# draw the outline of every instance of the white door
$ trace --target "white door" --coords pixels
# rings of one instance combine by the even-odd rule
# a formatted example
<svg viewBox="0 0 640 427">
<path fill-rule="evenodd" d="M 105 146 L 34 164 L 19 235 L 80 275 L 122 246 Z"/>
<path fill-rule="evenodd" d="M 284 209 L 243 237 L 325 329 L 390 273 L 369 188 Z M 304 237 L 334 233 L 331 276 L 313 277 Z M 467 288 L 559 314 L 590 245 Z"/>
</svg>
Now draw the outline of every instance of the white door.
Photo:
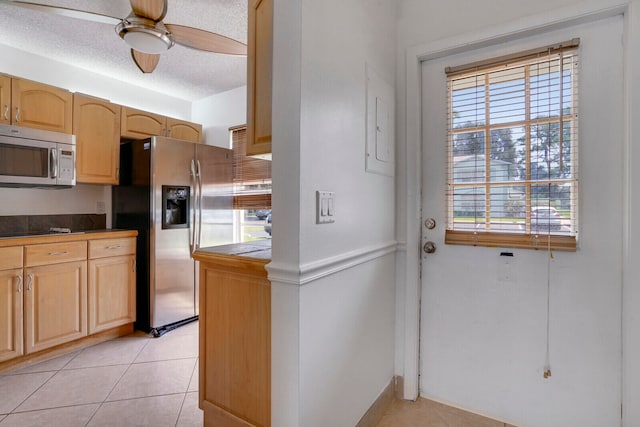
<svg viewBox="0 0 640 427">
<path fill-rule="evenodd" d="M 621 271 L 622 237 L 624 125 L 623 92 L 623 18 L 614 17 L 473 51 L 422 62 L 422 174 L 423 220 L 434 217 L 437 226 L 431 230 L 423 226 L 423 242 L 434 241 L 436 253 L 423 255 L 420 348 L 420 392 L 422 396 L 517 425 L 539 427 L 594 426 L 619 426 L 621 398 Z M 469 63 L 567 40 L 580 37 L 579 116 L 579 246 L 577 252 L 555 252 L 551 261 L 546 251 L 445 245 L 446 201 L 447 122 L 446 118 L 447 94 L 445 67 Z M 551 377 L 543 378 L 548 336 Z M 547 294 L 549 288 L 549 331 L 547 335 Z M 508 264 L 500 252 L 513 252 Z"/>
</svg>

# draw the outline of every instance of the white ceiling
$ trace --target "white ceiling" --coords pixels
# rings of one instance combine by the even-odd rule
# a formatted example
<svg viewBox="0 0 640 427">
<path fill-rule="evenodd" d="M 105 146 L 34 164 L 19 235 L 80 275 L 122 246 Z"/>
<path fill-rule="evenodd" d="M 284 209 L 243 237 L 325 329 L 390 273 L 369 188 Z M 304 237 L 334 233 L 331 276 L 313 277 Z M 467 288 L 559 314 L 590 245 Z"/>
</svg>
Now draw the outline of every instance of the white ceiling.
<svg viewBox="0 0 640 427">
<path fill-rule="evenodd" d="M 195 50 L 176 45 L 161 56 L 158 66 L 150 75 L 141 73 L 131 59 L 129 48 L 109 24 L 96 23 L 53 14 L 44 13 L 0 3 L 0 43 L 41 56 L 49 58 L 142 87 L 191 101 L 245 85 L 246 81 L 246 57 L 219 54 Z M 226 36 L 247 43 L 247 0 L 168 0 L 168 12 L 163 22 L 196 27 Z M 93 12 L 120 18 L 128 16 L 130 9 L 129 0 L 27 0 L 36 3 L 59 6 Z"/>
</svg>

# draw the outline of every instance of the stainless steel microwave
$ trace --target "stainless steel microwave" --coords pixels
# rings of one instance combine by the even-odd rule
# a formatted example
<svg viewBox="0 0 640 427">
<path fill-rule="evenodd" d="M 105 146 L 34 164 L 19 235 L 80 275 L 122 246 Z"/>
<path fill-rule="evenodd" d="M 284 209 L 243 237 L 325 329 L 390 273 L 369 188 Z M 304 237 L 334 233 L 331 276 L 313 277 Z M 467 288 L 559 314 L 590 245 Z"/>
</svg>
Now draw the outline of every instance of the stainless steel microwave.
<svg viewBox="0 0 640 427">
<path fill-rule="evenodd" d="M 40 187 L 67 188 L 76 185 L 76 148 L 74 135 L 7 125 L 0 125 L 0 186 L 9 187 Z"/>
</svg>

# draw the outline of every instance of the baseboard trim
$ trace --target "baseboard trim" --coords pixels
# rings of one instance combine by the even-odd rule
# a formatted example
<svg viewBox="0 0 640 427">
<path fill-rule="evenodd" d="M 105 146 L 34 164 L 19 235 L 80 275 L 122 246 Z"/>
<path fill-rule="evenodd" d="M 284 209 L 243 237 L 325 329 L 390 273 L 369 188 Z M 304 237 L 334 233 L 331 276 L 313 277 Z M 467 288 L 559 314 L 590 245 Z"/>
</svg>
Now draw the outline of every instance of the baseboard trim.
<svg viewBox="0 0 640 427">
<path fill-rule="evenodd" d="M 405 398 L 404 397 L 404 377 L 402 376 L 397 375 L 394 377 L 395 381 L 395 398 L 400 400 Z"/>
<path fill-rule="evenodd" d="M 361 418 L 355 427 L 375 427 L 380 421 L 395 398 L 397 379 L 394 377 L 370 407 Z"/>
<path fill-rule="evenodd" d="M 304 285 L 319 279 L 373 260 L 395 252 L 397 249 L 397 241 L 389 241 L 384 243 L 363 248 L 307 263 L 299 265 L 292 265 L 294 264 L 271 262 L 264 267 L 268 272 L 268 277 L 271 282 L 294 285 Z"/>
</svg>

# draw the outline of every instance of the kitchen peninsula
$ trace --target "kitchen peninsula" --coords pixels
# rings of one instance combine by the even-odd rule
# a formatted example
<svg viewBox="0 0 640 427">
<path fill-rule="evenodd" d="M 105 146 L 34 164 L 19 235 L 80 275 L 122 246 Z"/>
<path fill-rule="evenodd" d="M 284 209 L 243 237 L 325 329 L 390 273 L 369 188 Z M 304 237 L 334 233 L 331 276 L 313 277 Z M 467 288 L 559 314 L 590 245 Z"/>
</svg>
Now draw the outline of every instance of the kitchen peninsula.
<svg viewBox="0 0 640 427">
<path fill-rule="evenodd" d="M 199 277 L 200 282 L 199 299 L 199 351 L 200 363 L 199 374 L 200 406 L 204 411 L 204 425 L 230 427 L 269 426 L 271 414 L 270 392 L 271 350 L 271 290 L 265 267 L 271 260 L 271 240 L 263 240 L 198 249 L 193 257 L 200 262 Z"/>
</svg>

